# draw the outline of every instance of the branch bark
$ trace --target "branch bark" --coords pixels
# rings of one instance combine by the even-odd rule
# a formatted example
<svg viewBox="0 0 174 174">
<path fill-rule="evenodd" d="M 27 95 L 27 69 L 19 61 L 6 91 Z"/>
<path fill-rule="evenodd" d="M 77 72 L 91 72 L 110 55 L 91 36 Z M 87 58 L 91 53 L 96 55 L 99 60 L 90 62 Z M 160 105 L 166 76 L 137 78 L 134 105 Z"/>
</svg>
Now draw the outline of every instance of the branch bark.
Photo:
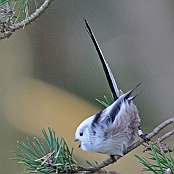
<svg viewBox="0 0 174 174">
<path fill-rule="evenodd" d="M 83 171 L 87 171 L 91 173 L 97 172 L 98 171 L 107 166 L 111 164 L 113 164 L 113 162 L 111 158 L 105 160 L 99 164 L 95 166 L 89 167 L 81 167 L 80 170 Z M 159 125 L 151 132 L 147 135 L 147 138 L 151 139 L 153 137 L 159 133 L 159 132 L 170 124 L 174 123 L 174 117 L 172 118 L 171 118 L 163 122 Z M 127 151 L 123 154 L 125 155 L 132 151 L 133 150 L 138 147 L 142 144 L 143 144 L 144 141 L 141 139 L 139 140 L 127 149 Z M 174 130 L 173 130 L 169 132 L 160 138 L 160 142 L 161 141 L 174 134 Z M 123 158 L 119 156 L 117 157 L 117 156 L 115 157 L 116 161 L 121 158 Z"/>
<path fill-rule="evenodd" d="M 9 31 L 8 31 L 1 33 L 0 37 L 0 41 L 2 39 L 9 38 L 13 32 L 14 32 L 19 29 L 24 27 L 29 24 L 41 15 L 49 6 L 53 0 L 45 0 L 43 4 L 37 9 L 36 9 L 34 13 L 33 13 L 26 19 L 15 24 L 11 24 L 8 28 Z"/>
</svg>

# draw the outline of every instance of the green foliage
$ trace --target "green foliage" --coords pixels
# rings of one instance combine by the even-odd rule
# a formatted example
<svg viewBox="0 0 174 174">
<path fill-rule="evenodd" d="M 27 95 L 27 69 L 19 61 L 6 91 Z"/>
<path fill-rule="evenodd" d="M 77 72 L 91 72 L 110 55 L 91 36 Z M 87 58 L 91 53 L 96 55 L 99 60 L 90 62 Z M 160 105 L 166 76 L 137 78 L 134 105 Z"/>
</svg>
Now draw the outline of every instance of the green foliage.
<svg viewBox="0 0 174 174">
<path fill-rule="evenodd" d="M 16 0 L 0 0 L 0 12 L 1 10 L 0 16 L 0 20 L 10 25 L 10 24 L 14 24 L 28 18 L 31 13 L 31 11 L 35 11 L 38 7 L 39 5 L 38 0 Z"/>
<path fill-rule="evenodd" d="M 87 160 L 86 163 L 92 167 L 93 166 L 95 166 L 99 164 L 97 161 L 93 162 L 91 162 Z"/>
<path fill-rule="evenodd" d="M 141 163 L 146 167 L 142 169 L 144 170 L 142 171 L 150 171 L 156 174 L 165 174 L 165 171 L 168 169 L 170 169 L 171 173 L 174 173 L 174 150 L 168 150 L 164 152 L 164 150 L 163 150 L 157 145 L 150 144 L 150 153 L 149 153 L 151 157 L 150 158 L 150 162 L 146 159 L 143 157 L 141 157 L 137 155 L 134 156 L 139 160 L 140 164 Z"/>
<path fill-rule="evenodd" d="M 0 6 L 5 4 L 6 2 L 9 6 L 12 1 L 13 0 L 11 0 L 0 0 Z"/>
<path fill-rule="evenodd" d="M 19 146 L 20 153 L 14 152 L 14 154 L 18 157 L 16 158 L 12 158 L 13 160 L 17 160 L 19 164 L 23 164 L 27 167 L 26 170 L 32 172 L 50 173 L 54 172 L 59 173 L 64 173 L 76 171 L 74 167 L 76 163 L 72 156 L 73 154 L 73 149 L 70 150 L 67 145 L 64 139 L 62 137 L 59 141 L 59 138 L 55 136 L 55 131 L 50 128 L 48 128 L 48 135 L 44 129 L 42 131 L 46 142 L 44 144 L 40 142 L 38 138 L 37 137 L 33 137 L 33 141 L 29 140 L 29 138 L 27 138 L 27 143 L 22 142 L 24 141 L 18 142 Z"/>
<path fill-rule="evenodd" d="M 105 101 L 104 101 L 97 99 L 95 100 L 104 106 L 105 107 L 107 107 L 111 105 L 111 103 L 107 98 L 105 95 L 104 98 Z"/>
</svg>

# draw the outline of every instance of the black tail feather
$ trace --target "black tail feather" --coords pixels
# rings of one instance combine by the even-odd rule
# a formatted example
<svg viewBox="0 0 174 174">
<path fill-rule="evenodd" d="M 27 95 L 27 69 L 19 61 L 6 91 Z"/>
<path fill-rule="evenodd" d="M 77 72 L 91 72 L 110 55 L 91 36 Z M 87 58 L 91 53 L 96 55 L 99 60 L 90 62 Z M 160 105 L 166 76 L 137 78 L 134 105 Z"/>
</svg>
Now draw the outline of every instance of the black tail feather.
<svg viewBox="0 0 174 174">
<path fill-rule="evenodd" d="M 101 50 L 99 46 L 91 29 L 87 21 L 87 20 L 84 19 L 86 25 L 86 29 L 88 33 L 92 40 L 98 54 L 104 70 L 106 77 L 112 93 L 114 101 L 118 99 L 119 95 L 119 93 L 115 80 L 109 67 L 105 60 Z"/>
</svg>

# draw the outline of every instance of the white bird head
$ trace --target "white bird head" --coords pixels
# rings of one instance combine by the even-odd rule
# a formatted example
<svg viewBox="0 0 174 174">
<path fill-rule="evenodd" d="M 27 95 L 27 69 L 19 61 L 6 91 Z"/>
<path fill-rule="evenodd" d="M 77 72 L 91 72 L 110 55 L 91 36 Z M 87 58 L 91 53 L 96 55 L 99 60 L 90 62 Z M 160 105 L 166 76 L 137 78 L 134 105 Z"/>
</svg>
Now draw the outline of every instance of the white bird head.
<svg viewBox="0 0 174 174">
<path fill-rule="evenodd" d="M 88 118 L 83 121 L 77 128 L 75 133 L 75 137 L 74 141 L 76 142 L 77 141 L 83 142 L 85 138 L 86 139 L 88 136 L 89 138 L 88 133 L 89 133 L 87 128 L 90 124 L 91 125 L 92 120 L 93 122 L 94 116 L 92 116 Z M 80 143 L 79 148 L 81 145 Z"/>
</svg>

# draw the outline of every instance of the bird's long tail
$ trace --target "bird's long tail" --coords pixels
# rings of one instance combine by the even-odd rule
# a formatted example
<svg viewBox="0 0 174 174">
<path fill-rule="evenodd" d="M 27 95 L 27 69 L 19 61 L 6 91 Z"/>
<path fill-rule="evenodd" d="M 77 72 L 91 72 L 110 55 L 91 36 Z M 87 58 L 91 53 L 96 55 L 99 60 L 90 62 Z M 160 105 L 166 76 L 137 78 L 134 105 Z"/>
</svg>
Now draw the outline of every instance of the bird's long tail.
<svg viewBox="0 0 174 174">
<path fill-rule="evenodd" d="M 91 28 L 90 27 L 87 21 L 84 19 L 86 25 L 86 29 L 95 47 L 98 54 L 104 70 L 106 77 L 112 93 L 113 99 L 115 101 L 119 98 L 120 94 L 120 92 L 117 86 L 116 82 L 112 73 L 103 55 L 98 43 L 97 44 L 97 40 L 96 40 Z"/>
</svg>

